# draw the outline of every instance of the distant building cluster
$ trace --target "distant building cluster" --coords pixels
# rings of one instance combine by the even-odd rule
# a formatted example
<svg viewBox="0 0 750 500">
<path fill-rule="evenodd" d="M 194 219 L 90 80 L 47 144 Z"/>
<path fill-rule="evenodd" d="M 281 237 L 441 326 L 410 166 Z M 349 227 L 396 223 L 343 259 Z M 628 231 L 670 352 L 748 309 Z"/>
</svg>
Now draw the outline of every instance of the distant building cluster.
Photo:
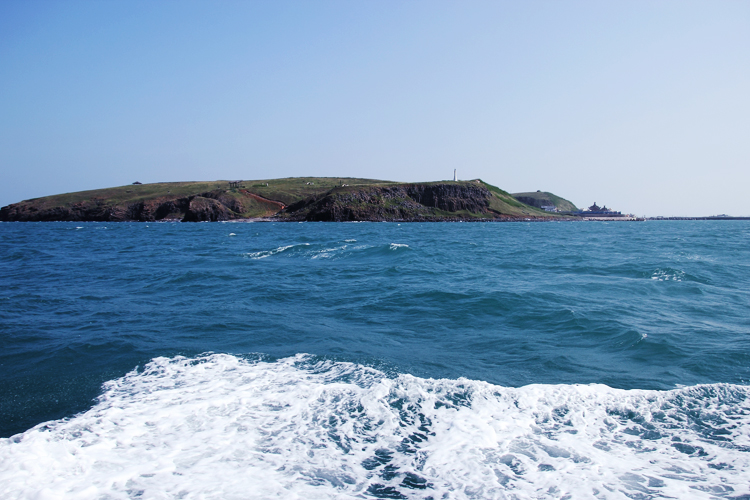
<svg viewBox="0 0 750 500">
<path fill-rule="evenodd" d="M 620 212 L 615 211 L 608 208 L 604 205 L 605 206 L 599 207 L 594 201 L 594 204 L 586 209 L 583 213 L 589 215 L 597 214 L 610 215 L 620 215 Z"/>
<path fill-rule="evenodd" d="M 603 207 L 599 207 L 595 201 L 592 206 L 588 207 L 587 211 L 594 212 L 612 212 L 612 210 L 607 208 L 605 204 Z"/>
<path fill-rule="evenodd" d="M 576 215 L 587 217 L 622 217 L 621 212 L 612 210 L 605 205 L 601 207 L 594 202 L 594 204 L 586 209 L 586 210 L 575 212 L 575 216 Z"/>
</svg>

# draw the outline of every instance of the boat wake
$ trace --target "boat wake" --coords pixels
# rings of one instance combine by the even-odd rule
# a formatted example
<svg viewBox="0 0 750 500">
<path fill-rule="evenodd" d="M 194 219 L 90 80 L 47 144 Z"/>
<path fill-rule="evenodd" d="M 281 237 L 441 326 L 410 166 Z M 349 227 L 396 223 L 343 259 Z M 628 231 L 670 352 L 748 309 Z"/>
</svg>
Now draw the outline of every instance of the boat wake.
<svg viewBox="0 0 750 500">
<path fill-rule="evenodd" d="M 747 498 L 750 492 L 745 471 L 750 470 L 750 388 L 725 384 L 696 386 L 668 391 L 620 390 L 601 385 L 533 385 L 512 389 L 471 380 L 434 380 L 405 375 L 391 376 L 361 365 L 323 360 L 306 354 L 273 361 L 209 353 L 196 358 L 155 358 L 143 369 L 106 383 L 99 400 L 90 410 L 69 419 L 45 423 L 1 442 L 0 489 L 4 498 L 412 498 L 427 499 L 554 498 Z"/>
</svg>

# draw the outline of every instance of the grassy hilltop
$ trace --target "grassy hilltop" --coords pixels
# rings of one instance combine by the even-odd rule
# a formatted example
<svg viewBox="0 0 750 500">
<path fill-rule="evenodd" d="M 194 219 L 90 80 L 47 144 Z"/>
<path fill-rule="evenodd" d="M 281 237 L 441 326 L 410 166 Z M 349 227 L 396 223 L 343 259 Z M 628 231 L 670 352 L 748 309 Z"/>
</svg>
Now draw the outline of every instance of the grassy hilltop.
<svg viewBox="0 0 750 500">
<path fill-rule="evenodd" d="M 548 192 L 537 191 L 535 192 L 513 193 L 512 196 L 523 203 L 540 208 L 543 206 L 555 206 L 559 211 L 566 212 L 578 211 L 577 207 L 572 202 Z"/>
<path fill-rule="evenodd" d="M 196 182 L 174 182 L 131 185 L 56 195 L 22 201 L 0 209 L 0 220 L 11 221 L 69 220 L 76 221 L 149 221 L 162 220 L 207 221 L 270 217 L 280 220 L 432 220 L 546 218 L 551 215 L 536 207 L 523 203 L 504 191 L 480 180 L 401 183 L 381 180 L 350 178 L 302 177 L 296 178 L 250 180 L 232 184 L 228 181 Z"/>
</svg>

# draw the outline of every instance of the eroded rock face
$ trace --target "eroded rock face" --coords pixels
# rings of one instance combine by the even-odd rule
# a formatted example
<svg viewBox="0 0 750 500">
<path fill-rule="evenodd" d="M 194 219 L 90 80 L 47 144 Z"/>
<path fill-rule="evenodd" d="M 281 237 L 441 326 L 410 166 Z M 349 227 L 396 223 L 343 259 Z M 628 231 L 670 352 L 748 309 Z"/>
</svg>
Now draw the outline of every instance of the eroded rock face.
<svg viewBox="0 0 750 500">
<path fill-rule="evenodd" d="M 188 208 L 182 222 L 198 222 L 209 221 L 213 222 L 218 221 L 229 220 L 236 217 L 234 213 L 219 201 L 211 198 L 207 198 L 200 196 L 195 196 L 190 200 Z"/>
<path fill-rule="evenodd" d="M 34 206 L 33 201 L 25 201 L 0 208 L 0 221 L 136 221 L 145 222 L 169 219 L 188 221 L 210 221 L 225 220 L 240 217 L 245 208 L 240 201 L 222 192 L 213 192 L 198 196 L 181 198 L 163 197 L 121 205 L 111 205 L 102 200 L 95 199 L 73 204 L 69 207 L 61 206 L 43 209 Z"/>
<path fill-rule="evenodd" d="M 416 184 L 388 187 L 371 187 L 340 191 L 332 191 L 322 196 L 292 205 L 284 211 L 287 216 L 294 220 L 323 221 L 353 221 L 412 220 L 429 220 L 443 216 L 436 211 L 453 212 L 467 211 L 476 214 L 488 213 L 491 192 L 482 185 L 432 184 Z"/>
<path fill-rule="evenodd" d="M 124 210 L 118 206 L 113 214 L 113 220 L 142 221 L 141 222 L 162 220 L 170 216 L 177 218 L 175 214 L 184 214 L 187 210 L 190 202 L 189 198 L 171 199 L 160 198 L 151 200 L 137 202 L 131 204 Z"/>
<path fill-rule="evenodd" d="M 480 185 L 469 185 L 443 184 L 429 185 L 419 184 L 406 187 L 408 196 L 424 206 L 432 207 L 451 212 L 455 212 L 464 210 L 475 213 L 484 213 L 488 210 L 491 194 L 488 189 Z"/>
<path fill-rule="evenodd" d="M 76 203 L 68 207 L 55 207 L 44 209 L 40 209 L 28 202 L 22 202 L 3 207 L 0 211 L 0 221 L 108 221 L 113 220 L 111 215 L 112 207 L 108 205 L 102 200 L 94 199 L 87 203 Z"/>
<path fill-rule="evenodd" d="M 471 183 L 435 183 L 431 184 L 403 184 L 387 186 L 345 187 L 335 189 L 316 197 L 293 204 L 282 211 L 278 220 L 341 221 L 377 221 L 400 220 L 407 221 L 450 220 L 490 213 L 489 204 L 492 195 L 484 185 Z M 44 201 L 26 200 L 0 209 L 0 221 L 137 221 L 180 220 L 188 222 L 232 220 L 239 218 L 258 203 L 265 204 L 269 216 L 284 208 L 283 204 L 262 198 L 245 190 L 232 192 L 220 189 L 180 198 L 173 195 L 155 197 L 150 199 L 117 203 L 101 198 L 93 198 L 70 205 L 52 207 L 43 205 Z"/>
<path fill-rule="evenodd" d="M 227 208 L 235 213 L 240 214 L 245 211 L 245 206 L 237 199 L 231 196 L 226 193 L 222 192 L 217 197 L 201 195 L 210 198 L 214 198 Z"/>
</svg>

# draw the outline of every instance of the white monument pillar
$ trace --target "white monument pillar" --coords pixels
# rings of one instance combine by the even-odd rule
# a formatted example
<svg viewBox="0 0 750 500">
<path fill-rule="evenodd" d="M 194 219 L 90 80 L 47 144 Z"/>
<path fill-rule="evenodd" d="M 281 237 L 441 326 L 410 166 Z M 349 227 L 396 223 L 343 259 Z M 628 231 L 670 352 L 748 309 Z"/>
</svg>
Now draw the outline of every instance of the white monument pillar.
<svg viewBox="0 0 750 500">
<path fill-rule="evenodd" d="M 452 180 L 457 181 L 457 176 L 456 169 L 454 169 L 454 179 Z"/>
</svg>

